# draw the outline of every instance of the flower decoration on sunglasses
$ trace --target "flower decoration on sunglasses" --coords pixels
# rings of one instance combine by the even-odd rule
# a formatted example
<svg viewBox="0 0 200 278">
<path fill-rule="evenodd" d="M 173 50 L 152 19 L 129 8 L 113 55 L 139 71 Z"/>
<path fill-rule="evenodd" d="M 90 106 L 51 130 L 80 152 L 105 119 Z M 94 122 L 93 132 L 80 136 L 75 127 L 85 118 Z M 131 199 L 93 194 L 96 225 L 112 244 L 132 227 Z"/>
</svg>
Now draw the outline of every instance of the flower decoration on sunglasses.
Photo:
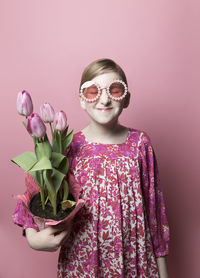
<svg viewBox="0 0 200 278">
<path fill-rule="evenodd" d="M 95 102 L 100 98 L 102 89 L 96 82 L 91 81 L 87 81 L 83 83 L 80 90 L 80 96 L 81 96 L 83 100 L 90 103 Z M 117 80 L 112 81 L 110 85 L 106 88 L 106 91 L 108 95 L 112 100 L 116 101 L 120 101 L 125 98 L 126 94 L 127 96 L 128 88 L 125 82 L 117 79 Z"/>
</svg>

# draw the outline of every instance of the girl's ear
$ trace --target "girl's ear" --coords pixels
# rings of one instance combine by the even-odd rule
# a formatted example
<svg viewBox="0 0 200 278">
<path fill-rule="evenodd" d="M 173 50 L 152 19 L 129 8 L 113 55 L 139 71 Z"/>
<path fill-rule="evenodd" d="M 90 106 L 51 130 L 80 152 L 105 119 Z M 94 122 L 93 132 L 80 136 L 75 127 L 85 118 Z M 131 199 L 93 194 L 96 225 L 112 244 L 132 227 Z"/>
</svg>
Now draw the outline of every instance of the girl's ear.
<svg viewBox="0 0 200 278">
<path fill-rule="evenodd" d="M 81 108 L 85 110 L 86 109 L 85 105 L 85 101 L 79 96 L 79 97 Z"/>
<path fill-rule="evenodd" d="M 129 106 L 130 100 L 130 92 L 128 92 L 126 96 L 124 101 L 124 105 L 123 108 L 127 108 Z"/>
</svg>

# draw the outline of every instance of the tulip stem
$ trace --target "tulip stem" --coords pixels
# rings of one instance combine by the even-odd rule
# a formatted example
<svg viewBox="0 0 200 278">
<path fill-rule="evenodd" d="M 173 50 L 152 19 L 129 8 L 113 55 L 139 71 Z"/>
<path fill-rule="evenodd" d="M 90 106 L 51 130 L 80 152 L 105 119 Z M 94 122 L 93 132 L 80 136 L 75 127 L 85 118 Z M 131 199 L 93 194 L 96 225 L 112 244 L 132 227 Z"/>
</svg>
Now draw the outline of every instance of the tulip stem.
<svg viewBox="0 0 200 278">
<path fill-rule="evenodd" d="M 45 203 L 44 192 L 44 188 L 41 187 L 40 189 L 40 193 L 42 205 L 42 209 L 45 210 Z"/>
<path fill-rule="evenodd" d="M 26 125 L 25 121 L 22 121 L 23 124 L 26 129 Z"/>
<path fill-rule="evenodd" d="M 50 128 L 52 136 L 53 138 L 53 132 L 52 125 L 53 124 L 49 123 L 50 124 Z"/>
<path fill-rule="evenodd" d="M 62 153 L 62 148 L 61 135 L 61 131 L 59 134 L 59 148 L 61 155 Z"/>
<path fill-rule="evenodd" d="M 57 213 L 56 201 L 55 199 L 53 207 L 53 212 L 55 216 Z"/>
<path fill-rule="evenodd" d="M 44 211 L 45 209 L 45 204 L 44 189 L 44 182 L 43 175 L 43 171 L 40 171 L 41 183 L 40 192 L 42 207 Z"/>
</svg>

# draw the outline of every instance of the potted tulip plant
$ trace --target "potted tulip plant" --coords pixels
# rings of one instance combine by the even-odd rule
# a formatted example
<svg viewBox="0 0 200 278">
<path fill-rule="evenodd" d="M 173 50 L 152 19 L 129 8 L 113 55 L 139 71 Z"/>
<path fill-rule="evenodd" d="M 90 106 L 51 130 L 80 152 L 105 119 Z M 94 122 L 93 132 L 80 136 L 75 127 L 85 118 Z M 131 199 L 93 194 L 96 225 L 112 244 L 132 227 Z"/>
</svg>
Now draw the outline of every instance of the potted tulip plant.
<svg viewBox="0 0 200 278">
<path fill-rule="evenodd" d="M 44 103 L 40 108 L 40 115 L 36 113 L 33 113 L 33 103 L 30 95 L 26 90 L 18 93 L 17 102 L 17 110 L 19 114 L 26 117 L 26 122 L 22 122 L 31 136 L 32 136 L 34 144 L 34 152 L 27 151 L 10 160 L 27 172 L 26 181 L 27 191 L 22 195 L 16 195 L 15 199 L 23 204 L 23 205 L 33 217 L 40 230 L 49 225 L 56 225 L 62 222 L 67 222 L 72 220 L 74 216 L 82 206 L 84 204 L 84 200 L 80 199 L 81 188 L 70 172 L 67 154 L 70 145 L 73 138 L 73 129 L 69 134 L 68 131 L 67 118 L 65 112 L 62 111 L 55 113 L 53 107 L 48 103 Z M 50 142 L 47 133 L 46 124 L 49 124 L 52 137 L 52 142 Z"/>
</svg>

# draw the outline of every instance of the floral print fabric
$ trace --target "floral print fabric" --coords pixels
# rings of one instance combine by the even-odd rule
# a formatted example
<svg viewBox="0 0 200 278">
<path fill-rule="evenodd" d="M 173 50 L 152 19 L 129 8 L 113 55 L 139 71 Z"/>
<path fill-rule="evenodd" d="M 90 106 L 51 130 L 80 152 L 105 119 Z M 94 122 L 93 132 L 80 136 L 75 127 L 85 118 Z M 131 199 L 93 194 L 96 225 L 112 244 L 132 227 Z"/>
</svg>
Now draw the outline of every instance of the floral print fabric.
<svg viewBox="0 0 200 278">
<path fill-rule="evenodd" d="M 71 168 L 73 171 L 75 178 L 81 185 L 83 189 L 81 197 L 87 202 L 75 218 L 73 230 L 69 239 L 62 248 L 60 254 L 58 268 L 58 278 L 68 277 L 72 278 L 79 277 L 119 278 L 124 277 L 128 278 L 139 277 L 143 278 L 148 277 L 159 277 L 156 260 L 156 257 L 168 255 L 169 228 L 166 217 L 164 201 L 158 175 L 158 169 L 155 155 L 148 135 L 144 132 L 133 129 L 129 129 L 128 137 L 123 144 L 107 144 L 89 143 L 81 131 L 76 134 L 73 141 L 69 155 Z"/>
<path fill-rule="evenodd" d="M 82 187 L 82 191 L 81 198 L 85 200 L 85 204 L 74 218 L 72 231 L 69 238 L 61 248 L 58 263 L 58 278 L 96 278 L 135 278 L 147 278 L 151 277 L 155 278 L 159 277 L 156 258 L 168 255 L 169 229 L 165 211 L 165 206 L 158 174 L 158 167 L 154 151 L 149 137 L 145 132 L 130 128 L 126 141 L 121 144 L 104 144 L 88 142 L 84 135 L 81 131 L 75 134 L 68 154 L 70 163 L 70 167 L 76 180 Z M 33 225 L 28 217 L 30 226 Z M 19 211 L 20 203 L 18 205 L 18 213 Z"/>
<path fill-rule="evenodd" d="M 39 230 L 38 226 L 34 223 L 33 217 L 32 217 L 21 203 L 22 202 L 18 202 L 14 212 L 12 216 L 13 222 L 19 226 L 23 228 L 23 236 L 25 236 L 25 229 L 28 228 L 33 228 L 38 231 L 40 231 Z"/>
</svg>

